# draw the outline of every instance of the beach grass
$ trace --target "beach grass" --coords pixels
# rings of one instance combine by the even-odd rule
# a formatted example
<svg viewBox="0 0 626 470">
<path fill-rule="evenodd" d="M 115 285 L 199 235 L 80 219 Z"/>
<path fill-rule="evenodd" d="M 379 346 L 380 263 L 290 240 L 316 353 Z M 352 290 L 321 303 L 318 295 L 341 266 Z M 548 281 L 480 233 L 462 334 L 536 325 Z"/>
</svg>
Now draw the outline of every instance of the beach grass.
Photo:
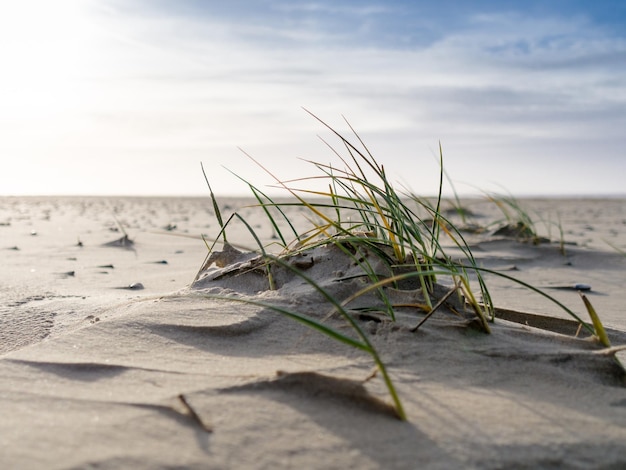
<svg viewBox="0 0 626 470">
<path fill-rule="evenodd" d="M 250 224 L 236 212 L 224 221 L 214 194 L 209 188 L 220 231 L 208 252 L 204 267 L 219 238 L 228 246 L 226 234 L 229 224 L 236 219 L 243 223 L 254 239 L 267 274 L 269 289 L 278 289 L 272 274 L 273 267 L 282 267 L 301 279 L 318 292 L 331 308 L 331 314 L 339 316 L 350 328 L 352 335 L 327 323 L 328 315 L 320 319 L 298 311 L 295 307 L 287 307 L 248 297 L 210 296 L 248 303 L 270 309 L 297 321 L 331 338 L 370 355 L 382 376 L 399 418 L 407 419 L 390 375 L 378 352 L 358 322 L 348 304 L 363 296 L 375 293 L 389 321 L 394 321 L 396 305 L 386 291 L 387 287 L 408 286 L 423 293 L 424 302 L 416 307 L 426 315 L 412 331 L 416 331 L 453 295 L 461 296 L 464 310 L 473 314 L 472 320 L 484 333 L 491 333 L 489 323 L 494 320 L 494 308 L 483 274 L 499 276 L 541 295 L 562 308 L 592 334 L 601 335 L 570 309 L 542 290 L 508 275 L 479 267 L 460 229 L 444 216 L 441 209 L 444 178 L 450 179 L 444 171 L 443 152 L 440 144 L 439 193 L 433 200 L 405 190 L 398 191 L 389 179 L 383 165 L 378 162 L 348 122 L 354 141 L 347 138 L 313 114 L 309 113 L 338 139 L 342 152 L 323 140 L 339 162 L 339 166 L 313 161 L 308 161 L 317 171 L 316 175 L 284 182 L 251 156 L 245 154 L 261 169 L 273 178 L 277 187 L 283 189 L 290 198 L 288 202 L 275 200 L 252 183 L 236 176 L 246 183 L 272 227 L 280 253 L 270 253 Z M 343 299 L 336 298 L 306 273 L 286 261 L 287 257 L 323 246 L 334 246 L 359 266 L 368 285 Z M 487 196 L 501 209 L 508 223 L 514 227 L 520 237 L 538 244 L 539 239 L 532 217 L 513 196 Z M 309 230 L 298 232 L 285 210 L 293 206 L 302 209 L 310 223 Z M 450 257 L 443 243 L 444 238 L 464 254 L 462 259 Z M 304 183 L 316 183 L 324 189 L 309 189 L 310 185 Z M 436 289 L 442 279 L 450 288 Z M 460 198 L 455 194 L 455 207 L 462 208 Z M 387 268 L 380 273 L 380 263 Z"/>
<path fill-rule="evenodd" d="M 500 226 L 494 233 L 498 235 L 512 236 L 518 240 L 535 244 L 548 243 L 553 240 L 552 233 L 552 228 L 555 226 L 559 234 L 558 238 L 559 250 L 562 256 L 566 256 L 565 241 L 563 229 L 559 214 L 558 213 L 556 222 L 550 217 L 546 219 L 532 215 L 530 210 L 526 209 L 522 201 L 510 194 L 485 193 L 487 200 L 495 204 L 504 216 L 504 218 L 493 223 Z M 538 222 L 542 224 L 547 230 L 547 238 L 540 235 L 538 228 Z"/>
<path fill-rule="evenodd" d="M 539 244 L 540 240 L 536 227 L 534 219 L 529 212 L 518 199 L 511 194 L 506 194 L 486 193 L 487 199 L 496 205 L 503 215 L 504 219 L 495 223 L 500 225 L 503 221 L 507 224 L 495 233 L 501 232 L 509 235 L 513 235 L 518 239 L 531 242 L 535 244 Z"/>
</svg>

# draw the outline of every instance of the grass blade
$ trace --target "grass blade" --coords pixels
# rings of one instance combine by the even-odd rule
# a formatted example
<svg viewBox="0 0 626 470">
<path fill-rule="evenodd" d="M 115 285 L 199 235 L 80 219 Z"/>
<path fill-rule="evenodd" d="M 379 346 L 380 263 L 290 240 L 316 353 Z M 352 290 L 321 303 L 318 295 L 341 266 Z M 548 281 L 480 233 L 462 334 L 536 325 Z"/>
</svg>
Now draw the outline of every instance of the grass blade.
<svg viewBox="0 0 626 470">
<path fill-rule="evenodd" d="M 608 336 L 600 319 L 597 313 L 585 294 L 579 292 L 591 319 L 595 331 L 595 335 L 603 346 L 607 347 L 611 346 Z"/>
</svg>

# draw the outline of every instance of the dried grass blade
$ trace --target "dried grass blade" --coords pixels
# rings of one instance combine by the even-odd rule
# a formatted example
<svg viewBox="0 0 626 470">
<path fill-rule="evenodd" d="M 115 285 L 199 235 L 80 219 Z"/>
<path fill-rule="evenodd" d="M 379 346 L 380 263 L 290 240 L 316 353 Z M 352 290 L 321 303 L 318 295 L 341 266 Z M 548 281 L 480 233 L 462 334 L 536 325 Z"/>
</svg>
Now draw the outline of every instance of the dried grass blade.
<svg viewBox="0 0 626 470">
<path fill-rule="evenodd" d="M 416 332 L 422 324 L 424 324 L 443 304 L 459 289 L 460 285 L 457 281 L 454 287 L 451 288 L 433 307 L 427 314 L 415 327 L 410 330 L 412 332 Z"/>
</svg>

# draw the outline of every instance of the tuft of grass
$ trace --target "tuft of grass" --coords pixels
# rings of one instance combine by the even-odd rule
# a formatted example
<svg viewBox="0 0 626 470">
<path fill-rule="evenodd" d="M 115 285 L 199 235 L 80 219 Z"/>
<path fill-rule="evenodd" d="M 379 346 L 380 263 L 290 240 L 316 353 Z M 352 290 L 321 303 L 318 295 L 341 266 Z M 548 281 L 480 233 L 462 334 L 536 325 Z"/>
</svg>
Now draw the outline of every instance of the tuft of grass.
<svg viewBox="0 0 626 470">
<path fill-rule="evenodd" d="M 480 268 L 460 230 L 441 213 L 443 180 L 449 178 L 444 170 L 442 148 L 439 144 L 439 194 L 434 202 L 408 191 L 396 190 L 382 165 L 374 158 L 361 138 L 344 118 L 355 140 L 351 141 L 313 114 L 305 110 L 339 140 L 341 152 L 326 141 L 321 139 L 339 161 L 339 166 L 312 161 L 307 161 L 319 172 L 315 176 L 283 181 L 248 154 L 248 158 L 274 179 L 276 186 L 283 189 L 292 198 L 287 202 L 279 202 L 269 197 L 255 185 L 235 175 L 248 185 L 257 203 L 271 225 L 281 252 L 276 255 L 269 252 L 248 222 L 237 211 L 224 222 L 209 184 L 213 207 L 220 226 L 220 232 L 209 249 L 203 268 L 207 264 L 218 240 L 222 238 L 226 247 L 226 229 L 233 220 L 243 223 L 256 242 L 263 267 L 267 273 L 269 289 L 280 289 L 272 275 L 272 267 L 288 270 L 318 292 L 331 308 L 331 314 L 319 319 L 291 308 L 253 298 L 207 295 L 209 297 L 247 303 L 270 309 L 297 321 L 333 339 L 370 355 L 384 381 L 399 418 L 405 420 L 406 416 L 392 379 L 380 355 L 349 308 L 350 303 L 366 295 L 375 294 L 389 320 L 394 321 L 396 307 L 386 288 L 420 290 L 425 302 L 413 305 L 427 314 L 413 330 L 417 331 L 443 304 L 473 319 L 485 333 L 491 333 L 489 323 L 494 320 L 494 308 L 483 274 L 497 275 L 537 293 L 560 306 L 592 334 L 598 333 L 559 301 L 539 289 L 501 272 Z M 367 285 L 344 299 L 336 298 L 313 279 L 287 261 L 289 257 L 323 246 L 334 246 L 362 270 Z M 490 195 L 490 199 L 500 207 L 509 223 L 514 223 L 533 243 L 539 240 L 532 219 L 515 198 Z M 287 208 L 301 208 L 310 222 L 310 229 L 299 233 L 287 214 Z M 325 323 L 330 315 L 338 316 L 349 328 L 350 334 Z M 462 252 L 462 259 L 454 259 L 445 252 L 444 239 Z M 454 287 L 441 290 L 440 279 L 447 279 Z M 322 189 L 303 189 L 312 183 L 321 183 Z M 455 304 L 451 300 L 455 295 L 463 300 Z M 455 191 L 457 207 L 461 206 Z M 288 234 L 279 228 L 287 226 Z"/>
<path fill-rule="evenodd" d="M 510 195 L 500 195 L 491 193 L 486 195 L 487 199 L 495 204 L 500 210 L 504 216 L 504 220 L 496 221 L 493 225 L 500 224 L 500 228 L 494 233 L 514 237 L 524 242 L 530 242 L 536 245 L 543 243 L 548 243 L 552 241 L 552 228 L 555 227 L 558 231 L 558 238 L 559 252 L 564 258 L 567 254 L 565 236 L 559 212 L 557 218 L 555 222 L 549 215 L 547 220 L 538 216 L 539 223 L 540 221 L 547 230 L 547 238 L 539 235 L 537 228 L 537 224 L 529 211 L 525 209 L 521 201 Z M 501 225 L 505 221 L 505 226 Z"/>
<path fill-rule="evenodd" d="M 541 239 L 538 235 L 534 221 L 529 212 L 523 207 L 522 203 L 511 194 L 506 195 L 489 193 L 486 196 L 488 200 L 492 202 L 499 208 L 503 215 L 506 226 L 500 228 L 496 233 L 503 233 L 525 241 L 529 241 L 535 244 L 539 244 Z"/>
</svg>

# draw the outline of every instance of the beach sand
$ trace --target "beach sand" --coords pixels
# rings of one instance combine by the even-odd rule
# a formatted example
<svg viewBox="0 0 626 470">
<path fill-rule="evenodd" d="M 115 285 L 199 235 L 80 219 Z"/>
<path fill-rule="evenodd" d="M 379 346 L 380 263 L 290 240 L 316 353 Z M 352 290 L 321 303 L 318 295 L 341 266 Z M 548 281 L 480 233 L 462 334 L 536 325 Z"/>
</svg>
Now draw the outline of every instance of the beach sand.
<svg viewBox="0 0 626 470">
<path fill-rule="evenodd" d="M 488 336 L 442 309 L 414 332 L 410 331 L 425 315 L 405 308 L 394 324 L 369 315 L 359 320 L 388 368 L 409 419 L 405 423 L 395 418 L 389 395 L 369 355 L 331 339 L 266 308 L 208 297 L 219 293 L 292 307 L 323 320 L 331 308 L 301 279 L 282 279 L 277 291 L 266 290 L 261 275 L 217 276 L 215 264 L 194 284 L 208 251 L 201 234 L 216 238 L 219 231 L 209 198 L 174 198 L 35 197 L 0 199 L 0 235 L 3 264 L 0 276 L 0 468 L 148 468 L 346 468 L 449 469 L 626 468 L 626 380 L 617 360 L 584 331 L 577 337 L 569 315 L 542 296 L 494 275 L 485 275 L 495 306 L 502 309 Z M 522 201 L 537 214 L 538 232 L 554 241 L 535 245 L 492 234 L 501 215 L 493 204 L 481 199 L 467 201 L 476 223 L 491 229 L 466 236 L 478 263 L 541 288 L 588 321 L 586 311 L 577 290 L 552 288 L 587 283 L 592 289 L 586 293 L 604 322 L 613 346 L 626 345 L 626 257 L 618 250 L 626 250 L 626 201 L 622 199 L 540 199 Z M 319 249 L 308 273 L 329 285 L 347 269 L 340 255 Z M 268 243 L 275 234 L 259 209 L 244 208 L 239 210 Z M 254 248 L 254 241 L 241 226 L 228 232 L 232 244 Z M 252 200 L 223 199 L 223 215 Z M 329 325 L 343 329 L 341 319 L 325 318 Z M 557 219 L 563 231 L 565 254 L 561 250 Z M 305 225 L 306 218 L 294 211 L 292 220 Z"/>
</svg>

